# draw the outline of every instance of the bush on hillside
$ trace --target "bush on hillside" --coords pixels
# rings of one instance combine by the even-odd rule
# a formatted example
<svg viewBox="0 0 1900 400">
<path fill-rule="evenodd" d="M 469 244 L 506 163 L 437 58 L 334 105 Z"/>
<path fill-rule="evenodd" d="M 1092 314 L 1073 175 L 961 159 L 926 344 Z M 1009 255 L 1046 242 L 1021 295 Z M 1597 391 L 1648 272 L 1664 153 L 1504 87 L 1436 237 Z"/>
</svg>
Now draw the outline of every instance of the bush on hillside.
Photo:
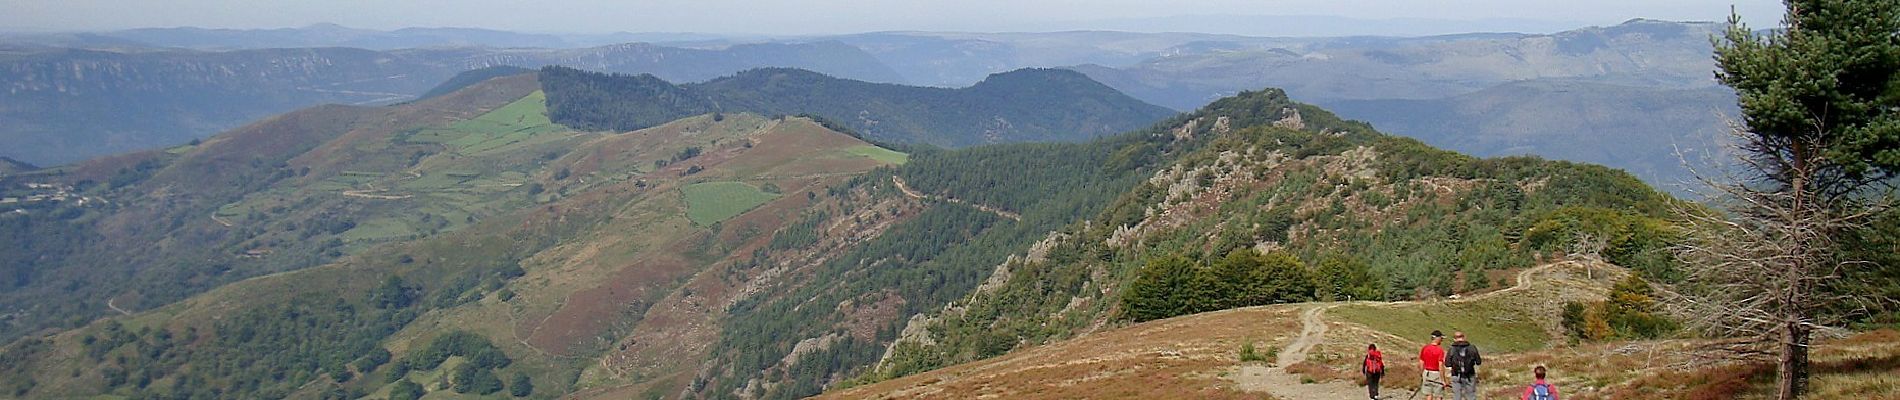
<svg viewBox="0 0 1900 400">
<path fill-rule="evenodd" d="M 1614 285 L 1606 300 L 1589 304 L 1574 302 L 1566 303 L 1561 315 L 1561 325 L 1571 337 L 1582 340 L 1651 339 L 1662 337 L 1676 331 L 1677 324 L 1663 316 L 1654 299 L 1654 292 L 1647 282 L 1634 274 Z"/>
<path fill-rule="evenodd" d="M 1249 247 L 1233 251 L 1207 266 L 1181 256 L 1157 257 L 1148 261 L 1123 297 L 1123 311 L 1126 318 L 1143 321 L 1222 309 L 1314 300 L 1316 291 L 1314 280 L 1303 263 L 1293 255 L 1278 251 L 1262 254 Z"/>
</svg>

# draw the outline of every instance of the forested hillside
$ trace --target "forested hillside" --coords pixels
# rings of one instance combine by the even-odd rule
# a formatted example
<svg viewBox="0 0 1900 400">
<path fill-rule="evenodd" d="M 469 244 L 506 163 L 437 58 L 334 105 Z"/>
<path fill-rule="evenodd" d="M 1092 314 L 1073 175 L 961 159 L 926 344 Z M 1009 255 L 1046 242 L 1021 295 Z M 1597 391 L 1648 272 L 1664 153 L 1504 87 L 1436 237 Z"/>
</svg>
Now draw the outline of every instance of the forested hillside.
<svg viewBox="0 0 1900 400">
<path fill-rule="evenodd" d="M 1600 167 L 1526 158 L 1476 159 L 1377 133 L 1364 124 L 1340 120 L 1323 110 L 1291 102 L 1278 90 L 1245 93 L 1147 130 L 1085 143 L 993 146 L 946 152 L 920 152 L 894 173 L 913 190 L 954 200 L 942 204 L 962 210 L 963 218 L 918 218 L 826 264 L 813 284 L 755 304 L 740 303 L 721 340 L 714 370 L 703 371 L 692 387 L 714 397 L 798 398 L 829 388 L 900 376 L 1133 321 L 1247 305 L 1338 298 L 1404 299 L 1483 289 L 1507 271 L 1563 254 L 1580 239 L 1601 238 L 1608 258 L 1662 277 L 1673 273 L 1673 263 L 1661 253 L 1672 234 L 1662 216 L 1671 200 L 1623 172 Z M 985 214 L 961 204 L 979 205 L 1013 214 Z M 875 314 L 857 314 L 868 304 L 877 305 Z M 911 231 L 952 236 L 905 236 Z"/>
<path fill-rule="evenodd" d="M 1676 268 L 1665 252 L 1675 233 L 1664 217 L 1671 200 L 1625 173 L 1601 167 L 1526 158 L 1477 159 L 1428 147 L 1413 140 L 1382 135 L 1360 123 L 1340 121 L 1325 111 L 1288 102 L 1278 90 L 1242 94 L 1175 121 L 1174 129 L 1149 136 L 1171 161 L 1148 170 L 1109 206 L 1080 223 L 1051 231 L 1043 241 L 999 264 L 978 289 L 945 307 L 912 318 L 875 368 L 856 370 L 856 382 L 875 381 L 1001 354 L 1013 348 L 1064 339 L 1118 324 L 1244 306 L 1319 300 L 1368 299 L 1403 300 L 1479 290 L 1503 284 L 1504 272 L 1569 254 L 1579 242 L 1600 243 L 1602 256 L 1655 277 L 1673 277 Z"/>
<path fill-rule="evenodd" d="M 770 115 L 815 114 L 882 141 L 954 147 L 1010 142 L 1080 141 L 1143 127 L 1171 114 L 1169 110 L 1136 100 L 1069 70 L 1028 69 L 996 74 L 972 86 L 959 89 L 916 87 L 841 79 L 810 71 L 785 68 L 756 69 L 701 83 L 676 85 L 650 75 L 611 75 L 550 66 L 541 72 L 544 89 L 549 93 L 550 115 L 556 122 L 583 129 L 624 131 L 643 128 L 686 116 L 714 112 L 749 112 Z"/>
</svg>

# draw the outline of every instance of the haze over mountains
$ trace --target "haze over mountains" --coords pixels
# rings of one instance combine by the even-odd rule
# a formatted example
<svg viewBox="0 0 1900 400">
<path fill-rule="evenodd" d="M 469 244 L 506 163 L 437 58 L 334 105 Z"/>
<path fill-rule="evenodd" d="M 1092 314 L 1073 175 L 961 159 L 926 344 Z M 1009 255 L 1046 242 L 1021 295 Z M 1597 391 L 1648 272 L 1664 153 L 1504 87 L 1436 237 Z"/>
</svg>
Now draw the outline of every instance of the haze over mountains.
<svg viewBox="0 0 1900 400">
<path fill-rule="evenodd" d="M 636 42 L 665 42 L 725 39 L 732 36 L 694 33 L 635 33 L 621 32 L 602 34 L 537 34 L 475 28 L 407 28 L 387 31 L 355 28 L 325 23 L 296 28 L 256 29 L 214 29 L 190 27 L 129 29 L 115 31 L 80 33 L 53 33 L 0 35 L 15 45 L 33 45 L 55 47 L 120 48 L 179 48 L 203 50 L 227 50 L 306 47 L 347 47 L 377 50 L 454 47 L 537 48 L 582 48 Z"/>
<path fill-rule="evenodd" d="M 0 392 L 23 396 L 358 397 L 421 390 L 481 395 L 523 389 L 523 396 L 801 398 L 856 379 L 873 381 L 999 354 L 1022 342 L 1061 339 L 1125 317 L 1111 310 L 1151 253 L 1179 250 L 1206 256 L 1280 248 L 1312 261 L 1330 254 L 1365 254 L 1383 280 L 1360 297 L 1395 297 L 1489 283 L 1458 282 L 1438 260 L 1456 258 L 1466 268 L 1507 268 L 1557 244 L 1517 230 L 1586 210 L 1611 217 L 1618 229 L 1641 229 L 1667 198 L 1628 175 L 1605 167 L 1529 159 L 1476 159 L 1385 134 L 1270 90 L 1246 92 L 1178 117 L 1119 95 L 1069 70 L 1030 70 L 999 74 L 966 90 L 851 82 L 798 70 L 764 68 L 701 84 L 673 85 L 649 76 L 617 76 L 553 67 L 474 82 L 424 100 L 379 107 L 324 105 L 272 117 L 191 145 L 101 158 L 53 169 L 0 176 L 0 189 L 32 200 L 0 218 L 5 336 L 21 339 L 1 348 Z M 1041 136 L 1017 138 L 1042 141 L 945 150 L 929 146 L 880 147 L 862 140 L 905 120 L 952 139 L 1002 110 L 1024 127 L 1061 132 L 1120 131 L 1094 140 Z M 1648 269 L 1654 241 L 1630 239 L 1620 261 Z M 1010 292 L 1012 301 L 977 300 L 972 319 L 951 319 L 953 301 Z M 1397 218 L 1382 230 L 1342 216 L 1365 213 Z M 588 127 L 627 116 L 653 116 L 632 126 Z M 934 336 L 899 333 L 953 320 Z M 1418 242 L 1455 229 L 1457 240 Z M 713 112 L 692 108 L 701 101 L 720 103 Z M 1245 206 L 1219 213 L 1222 200 Z M 882 136 L 930 143 L 929 137 Z"/>
<path fill-rule="evenodd" d="M 834 42 L 737 45 L 715 50 L 668 47 L 636 43 L 577 49 L 418 49 L 383 51 L 330 47 L 212 52 L 192 50 L 119 51 L 33 48 L 0 54 L 0 85 L 9 89 L 0 95 L 0 118 L 10 122 L 0 128 L 0 138 L 14 144 L 0 154 L 36 164 L 56 165 L 96 156 L 181 144 L 263 117 L 317 104 L 383 104 L 409 100 L 462 71 L 500 65 L 535 67 L 555 64 L 608 72 L 649 73 L 671 80 L 700 81 L 752 68 L 795 67 L 841 76 L 881 81 L 896 81 L 898 75 L 858 49 Z"/>
<path fill-rule="evenodd" d="M 901 31 L 793 37 L 668 34 L 554 35 L 457 28 L 370 30 L 331 25 L 261 30 L 176 28 L 0 36 L 0 193 L 0 398 L 219 399 L 534 399 L 1073 398 L 1346 399 L 1363 395 L 1353 372 L 1365 342 L 1406 350 L 1430 330 L 1473 332 L 1487 353 L 1480 393 L 1503 398 L 1532 365 L 1557 364 L 1566 394 L 1583 398 L 1749 398 L 1771 367 L 1701 358 L 1739 347 L 1677 327 L 1676 294 L 1707 261 L 1680 252 L 1703 238 L 1731 238 L 1687 220 L 1721 218 L 1716 203 L 1685 202 L 1665 190 L 1684 173 L 1679 158 L 1710 159 L 1736 97 L 1709 78 L 1711 23 L 1644 21 L 1543 33 L 1462 33 L 1434 36 L 1257 37 L 1225 34 L 1088 31 L 992 33 Z M 1861 335 L 1816 335 L 1816 389 L 1859 395 L 1891 391 L 1900 332 L 1853 326 Z M 1864 259 L 1832 293 L 1893 299 L 1900 263 L 1900 214 L 1882 213 L 1826 251 Z M 1246 15 L 1124 20 L 1131 26 L 1258 23 Z M 1839 317 L 1870 326 L 1900 322 L 1895 309 L 1872 307 Z M 1284 28 L 1324 32 L 1318 19 L 1286 19 Z M 1402 389 L 1419 375 L 1391 362 Z M 1436 23 L 1406 18 L 1397 31 Z"/>
<path fill-rule="evenodd" d="M 1715 146 L 1706 139 L 1724 127 L 1720 115 L 1733 115 L 1733 102 L 1703 94 L 1713 87 L 1708 37 L 1718 24 L 1634 20 L 1620 25 L 1543 34 L 1486 33 L 1422 37 L 1257 37 L 1187 33 L 1067 32 L 1041 33 L 967 33 L 893 32 L 774 39 L 662 34 L 582 38 L 464 29 L 359 30 L 330 25 L 272 30 L 143 29 L 89 34 L 13 35 L 14 49 L 0 55 L 13 89 L 0 94 L 0 112 L 13 123 L 0 130 L 0 138 L 16 144 L 2 155 L 41 165 L 55 165 L 116 152 L 180 144 L 259 117 L 319 103 L 374 104 L 409 99 L 462 70 L 505 64 L 531 68 L 555 64 L 603 72 L 650 73 L 670 82 L 698 82 L 756 67 L 795 67 L 860 81 L 946 87 L 967 87 L 994 73 L 1034 67 L 1068 68 L 1149 103 L 1184 111 L 1242 90 L 1281 86 L 1295 98 L 1340 109 L 1342 114 L 1449 148 L 1481 155 L 1531 154 L 1631 168 L 1646 180 L 1667 185 L 1687 180 L 1672 147 L 1622 145 L 1594 153 L 1562 151 L 1564 140 L 1577 134 L 1603 138 L 1605 143 L 1664 143 L 1698 152 Z M 1562 112 L 1507 103 L 1460 116 L 1437 112 L 1480 97 L 1560 86 L 1601 102 L 1570 102 Z M 1667 102 L 1688 112 L 1664 121 L 1626 112 L 1628 105 Z M 671 41 L 669 45 L 631 45 L 539 50 L 503 47 L 572 47 L 628 39 Z M 382 51 L 336 49 L 203 51 L 166 48 L 233 49 L 353 45 Z M 1509 138 L 1485 126 L 1519 126 Z M 107 50 L 60 50 L 47 44 Z"/>
</svg>

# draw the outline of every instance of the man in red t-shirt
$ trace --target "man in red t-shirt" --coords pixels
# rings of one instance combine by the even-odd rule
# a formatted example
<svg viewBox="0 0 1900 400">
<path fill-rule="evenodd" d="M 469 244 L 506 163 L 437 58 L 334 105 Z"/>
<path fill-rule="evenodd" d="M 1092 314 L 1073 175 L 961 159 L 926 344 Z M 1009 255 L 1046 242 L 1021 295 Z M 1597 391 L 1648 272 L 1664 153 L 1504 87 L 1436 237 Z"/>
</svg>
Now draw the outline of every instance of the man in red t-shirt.
<svg viewBox="0 0 1900 400">
<path fill-rule="evenodd" d="M 1449 387 L 1449 381 L 1444 377 L 1443 370 L 1445 352 L 1441 346 L 1443 335 L 1441 331 L 1434 330 L 1431 334 L 1431 342 L 1422 348 L 1419 357 L 1422 363 L 1423 373 L 1419 391 L 1425 395 L 1424 400 L 1438 400 Z"/>
</svg>

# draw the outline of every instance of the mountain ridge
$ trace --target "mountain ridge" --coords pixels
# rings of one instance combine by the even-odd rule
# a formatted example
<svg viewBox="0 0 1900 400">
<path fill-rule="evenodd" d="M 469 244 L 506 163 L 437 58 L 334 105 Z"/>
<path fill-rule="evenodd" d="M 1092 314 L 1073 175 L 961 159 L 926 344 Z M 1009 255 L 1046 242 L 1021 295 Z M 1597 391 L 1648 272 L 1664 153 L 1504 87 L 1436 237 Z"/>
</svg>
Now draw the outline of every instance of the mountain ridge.
<svg viewBox="0 0 1900 400">
<path fill-rule="evenodd" d="M 719 50 L 686 49 L 642 44 L 575 49 L 420 49 L 385 51 L 344 48 L 276 49 L 217 52 L 174 50 L 130 52 L 72 49 L 39 50 L 0 56 L 0 83 L 15 89 L 0 94 L 0 117 L 14 122 L 0 128 L 0 138 L 14 144 L 4 155 L 43 165 L 56 165 L 95 156 L 181 144 L 259 118 L 323 103 L 384 104 L 408 100 L 466 70 L 503 65 L 534 67 L 557 64 L 619 72 L 648 72 L 678 80 L 695 81 L 762 66 L 798 66 L 871 80 L 898 80 L 897 74 L 856 48 L 833 42 L 803 44 L 754 44 Z"/>
<path fill-rule="evenodd" d="M 554 121 L 587 129 L 632 130 L 688 115 L 715 112 L 751 112 L 769 115 L 817 114 L 881 141 L 956 147 L 987 143 L 1034 141 L 1077 141 L 1141 127 L 1170 114 L 1166 109 L 1140 102 L 1074 72 L 1049 69 L 1029 69 L 1000 73 L 969 87 L 956 89 L 894 85 L 835 78 L 818 72 L 787 68 L 754 69 L 700 83 L 676 85 L 650 75 L 625 76 L 582 72 L 570 68 L 552 67 L 542 70 Z"/>
<path fill-rule="evenodd" d="M 187 147 L 91 161 L 52 176 L 112 205 L 92 209 L 66 204 L 8 219 L 33 218 L 27 238 L 87 236 L 47 234 L 58 228 L 209 252 L 144 251 L 160 262 L 139 285 L 101 285 L 81 295 L 0 298 L 75 305 L 91 316 L 130 311 L 50 335 L 32 334 L 0 349 L 0 357 L 24 361 L 0 367 L 0 387 L 31 397 L 200 393 L 214 385 L 257 396 L 383 395 L 406 381 L 454 391 L 446 382 L 477 382 L 483 374 L 524 377 L 540 392 L 599 398 L 671 396 L 794 398 L 1004 353 L 1013 348 L 1125 323 L 1131 296 L 1154 284 L 1140 266 L 1174 253 L 1195 261 L 1234 259 L 1233 250 L 1276 252 L 1273 260 L 1320 260 L 1331 252 L 1417 256 L 1366 259 L 1364 266 L 1315 261 L 1351 293 L 1392 299 L 1476 288 L 1485 278 L 1462 279 L 1456 270 L 1489 271 L 1524 261 L 1577 229 L 1636 229 L 1667 199 L 1614 169 L 1524 158 L 1478 160 L 1387 135 L 1271 90 L 1247 92 L 1133 131 L 1080 142 L 1003 144 L 952 150 L 921 146 L 885 150 L 833 129 L 823 120 L 728 111 L 699 114 L 633 131 L 578 132 L 556 124 L 559 71 L 491 78 L 442 97 L 383 107 L 323 106 L 273 119 Z M 1088 80 L 1073 72 L 1038 70 L 999 75 L 985 91 L 1019 94 L 1019 81 Z M 764 69 L 742 77 L 803 90 L 814 73 Z M 1653 243 L 1630 240 L 1611 258 L 1644 268 L 1668 268 L 1646 260 Z M 1453 243 L 1406 241 L 1454 226 L 1469 231 Z M 268 135 L 274 124 L 307 124 L 307 135 Z M 246 146 L 272 149 L 255 162 L 233 151 Z M 652 96 L 598 85 L 604 95 Z M 1581 214 L 1582 225 L 1545 227 Z M 1393 280 L 1365 281 L 1373 267 Z"/>
</svg>

